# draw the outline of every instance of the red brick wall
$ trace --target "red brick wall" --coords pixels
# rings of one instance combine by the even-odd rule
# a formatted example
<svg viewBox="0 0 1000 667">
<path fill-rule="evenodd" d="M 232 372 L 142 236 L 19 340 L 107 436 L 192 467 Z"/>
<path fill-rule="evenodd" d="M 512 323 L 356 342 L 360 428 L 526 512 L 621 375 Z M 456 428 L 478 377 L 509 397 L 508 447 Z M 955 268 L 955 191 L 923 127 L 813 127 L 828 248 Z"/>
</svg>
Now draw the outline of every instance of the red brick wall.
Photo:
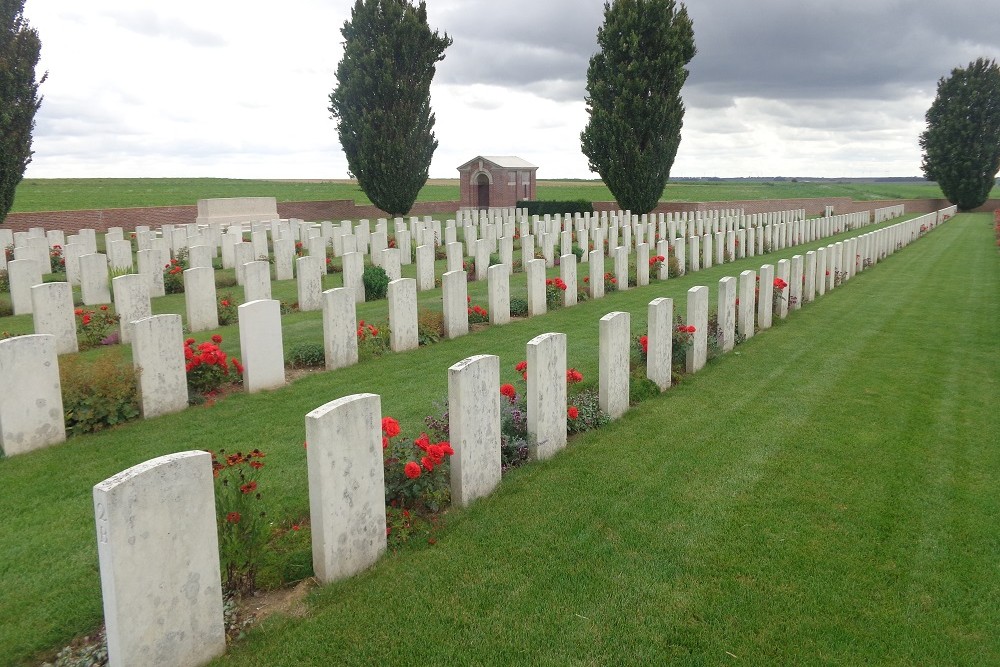
<svg viewBox="0 0 1000 667">
<path fill-rule="evenodd" d="M 11 213 L 1 225 L 14 231 L 26 231 L 32 227 L 41 227 L 47 230 L 61 229 L 68 233 L 74 233 L 80 229 L 91 228 L 104 233 L 109 227 L 120 227 L 127 231 L 133 230 L 139 225 L 160 226 L 164 224 L 180 224 L 195 223 L 197 216 L 197 206 L 156 207 L 21 213 Z M 351 200 L 308 202 L 279 202 L 276 207 L 281 218 L 298 218 L 311 221 L 392 217 L 372 205 L 357 205 Z M 408 215 L 419 216 L 446 213 L 454 214 L 459 208 L 459 202 L 417 202 Z"/>
</svg>

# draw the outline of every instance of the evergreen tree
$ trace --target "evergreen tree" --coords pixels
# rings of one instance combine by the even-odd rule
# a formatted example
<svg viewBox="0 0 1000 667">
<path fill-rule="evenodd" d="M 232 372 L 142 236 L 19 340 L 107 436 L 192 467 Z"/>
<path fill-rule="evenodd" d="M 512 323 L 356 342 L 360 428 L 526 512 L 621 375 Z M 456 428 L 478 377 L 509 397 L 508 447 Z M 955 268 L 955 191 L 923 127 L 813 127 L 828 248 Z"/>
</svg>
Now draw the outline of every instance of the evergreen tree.
<svg viewBox="0 0 1000 667">
<path fill-rule="evenodd" d="M 0 224 L 4 220 L 13 204 L 16 189 L 22 178 L 33 153 L 31 148 L 35 114 L 42 102 L 37 93 L 38 86 L 45 78 L 45 74 L 36 83 L 35 70 L 39 60 L 41 44 L 37 31 L 31 28 L 23 17 L 24 0 L 0 0 Z"/>
<path fill-rule="evenodd" d="M 590 118 L 581 136 L 582 151 L 588 157 L 590 168 L 599 174 L 622 208 L 639 213 L 649 212 L 656 206 L 664 190 L 679 144 L 684 111 L 679 92 L 687 77 L 686 66 L 696 53 L 692 22 L 683 3 L 678 7 L 674 0 L 616 0 L 605 3 L 604 22 L 597 34 L 599 50 L 590 60 L 587 76 L 587 107 Z"/>
<path fill-rule="evenodd" d="M 438 144 L 433 132 L 435 118 L 430 106 L 430 85 L 435 72 L 435 64 L 444 58 L 444 51 L 453 41 L 446 35 L 440 36 L 428 26 L 425 1 L 414 7 L 408 0 L 356 0 L 351 16 L 341 31 L 344 38 L 344 55 L 337 68 L 337 86 L 331 94 L 329 111 L 338 122 L 339 139 L 348 161 L 349 173 L 358 180 L 360 187 L 376 206 L 392 215 L 403 215 L 409 211 L 426 181 L 432 157 Z"/>
<path fill-rule="evenodd" d="M 927 128 L 921 135 L 919 142 L 923 152 L 922 168 L 926 177 L 938 183 L 948 200 L 963 210 L 974 209 L 984 203 L 994 185 L 996 175 L 1000 168 L 1000 68 L 995 61 L 980 58 L 969 64 L 967 69 L 955 68 L 949 78 L 940 78 L 936 97 L 926 115 Z"/>
</svg>

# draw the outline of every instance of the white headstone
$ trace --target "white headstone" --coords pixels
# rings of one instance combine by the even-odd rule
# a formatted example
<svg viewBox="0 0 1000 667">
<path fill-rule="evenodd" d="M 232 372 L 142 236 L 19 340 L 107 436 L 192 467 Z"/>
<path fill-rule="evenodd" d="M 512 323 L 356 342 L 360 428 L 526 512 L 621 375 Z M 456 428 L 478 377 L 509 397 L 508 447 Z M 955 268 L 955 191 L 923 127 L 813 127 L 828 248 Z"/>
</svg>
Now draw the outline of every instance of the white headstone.
<svg viewBox="0 0 1000 667">
<path fill-rule="evenodd" d="M 283 340 L 281 327 L 280 304 L 277 300 L 257 300 L 242 304 L 237 308 L 239 321 L 240 343 L 241 354 L 244 368 L 244 386 L 249 393 L 280 387 L 285 384 Z"/>
<path fill-rule="evenodd" d="M 38 334 L 49 334 L 55 337 L 56 355 L 78 352 L 78 343 L 71 286 L 65 282 L 35 284 L 31 289 L 32 309 L 34 332 Z"/>
<path fill-rule="evenodd" d="M 670 387 L 672 379 L 672 359 L 673 301 L 669 298 L 657 298 L 650 302 L 648 307 L 647 356 L 647 378 L 655 383 L 662 392 Z"/>
<path fill-rule="evenodd" d="M 691 346 L 686 353 L 686 370 L 690 373 L 695 373 L 703 368 L 707 360 L 708 310 L 708 286 L 697 286 L 689 289 L 687 295 L 687 325 L 696 327 L 692 335 L 693 341 Z"/>
<path fill-rule="evenodd" d="M 31 288 L 43 283 L 41 267 L 36 259 L 17 259 L 8 262 L 7 267 L 10 292 L 14 315 L 32 314 L 32 307 Z"/>
<path fill-rule="evenodd" d="M 322 257 L 310 256 L 298 257 L 295 261 L 296 269 L 296 278 L 298 305 L 301 312 L 321 310 L 322 306 L 322 280 L 324 269 Z"/>
<path fill-rule="evenodd" d="M 506 324 L 510 322 L 510 275 L 505 265 L 499 264 L 489 267 L 487 276 L 488 290 L 488 307 L 491 325 Z"/>
<path fill-rule="evenodd" d="M 0 339 L 0 375 L 3 379 L 4 390 L 0 392 L 0 449 L 9 457 L 65 441 L 65 426 L 55 336 L 47 334 L 32 334 Z"/>
<path fill-rule="evenodd" d="M 467 281 L 466 273 L 462 271 L 449 271 L 442 275 L 442 291 L 444 326 L 444 337 L 450 339 L 468 334 L 469 330 L 468 318 Z"/>
<path fill-rule="evenodd" d="M 562 333 L 545 333 L 534 338 L 527 343 L 527 431 L 534 439 L 531 445 L 533 458 L 541 460 L 551 457 L 567 445 L 567 335 Z"/>
<path fill-rule="evenodd" d="M 94 486 L 93 496 L 109 664 L 113 666 L 150 665 L 190 666 L 204 664 L 225 653 L 226 646 L 211 455 L 201 450 L 168 455 L 144 462 Z"/>
<path fill-rule="evenodd" d="M 401 352 L 419 347 L 417 299 L 416 280 L 407 278 L 394 280 L 389 283 L 388 290 L 390 341 L 390 347 L 395 352 Z"/>
<path fill-rule="evenodd" d="M 455 453 L 450 460 L 450 473 L 452 502 L 465 507 L 476 499 L 490 494 L 500 482 L 501 474 L 499 366 L 499 357 L 492 355 L 478 355 L 466 359 L 450 367 L 448 375 L 449 417 L 449 439 Z M 490 268 L 498 268 L 507 273 L 502 264 Z"/>
<path fill-rule="evenodd" d="M 326 370 L 331 370 L 356 364 L 359 358 L 356 309 L 353 290 L 347 288 L 335 288 L 322 292 L 323 327 Z"/>
<path fill-rule="evenodd" d="M 544 315 L 547 311 L 546 296 L 546 272 L 545 259 L 534 259 L 526 262 L 525 267 L 526 271 L 528 314 L 530 316 Z"/>
<path fill-rule="evenodd" d="M 311 530 L 314 574 L 321 583 L 328 583 L 357 574 L 374 564 L 386 549 L 385 493 L 383 469 L 380 396 L 372 394 L 359 394 L 338 399 L 308 413 L 305 418 Z"/>
<path fill-rule="evenodd" d="M 133 364 L 139 372 L 139 386 L 143 418 L 150 418 L 183 410 L 188 405 L 188 394 L 184 352 L 184 342 L 180 315 L 169 314 L 152 316 L 132 323 L 132 348 Z"/>
<path fill-rule="evenodd" d="M 629 403 L 630 314 L 626 312 L 612 312 L 601 318 L 599 325 L 599 408 L 613 419 L 621 417 L 628 409 Z"/>
<path fill-rule="evenodd" d="M 735 277 L 728 276 L 722 278 L 719 282 L 719 289 L 717 305 L 717 316 L 720 339 L 719 346 L 723 352 L 729 352 L 735 347 L 736 318 L 737 282 Z"/>
<path fill-rule="evenodd" d="M 113 278 L 112 285 L 114 294 L 115 310 L 119 317 L 119 335 L 121 343 L 130 343 L 132 339 L 131 326 L 132 322 L 152 316 L 148 279 L 138 274 L 127 274 Z"/>
</svg>

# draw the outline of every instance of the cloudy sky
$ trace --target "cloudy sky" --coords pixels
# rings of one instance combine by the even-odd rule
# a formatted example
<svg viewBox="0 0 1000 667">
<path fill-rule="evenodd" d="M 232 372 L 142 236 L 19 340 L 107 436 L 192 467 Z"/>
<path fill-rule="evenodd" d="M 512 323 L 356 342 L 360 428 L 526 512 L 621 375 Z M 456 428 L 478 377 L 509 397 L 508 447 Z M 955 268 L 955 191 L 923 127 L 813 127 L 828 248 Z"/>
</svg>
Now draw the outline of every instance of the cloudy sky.
<svg viewBox="0 0 1000 667">
<path fill-rule="evenodd" d="M 41 69 L 48 70 L 28 177 L 127 177 L 206 176 L 244 178 L 346 178 L 347 166 L 327 107 L 342 49 L 340 30 L 354 3 L 348 0 L 293 0 L 279 5 L 271 0 L 88 0 L 26 0 L 25 15 L 43 39 Z M 680 148 L 672 173 L 676 176 L 903 176 L 920 174 L 917 139 L 939 78 L 981 56 L 1000 59 L 1000 3 L 981 0 L 693 0 L 688 4 L 698 50 L 682 93 L 687 110 Z M 477 155 L 518 155 L 540 166 L 539 178 L 593 178 L 580 148 L 579 134 L 588 119 L 583 101 L 588 59 L 596 49 L 596 31 L 603 18 L 603 2 L 594 0 L 428 0 L 429 23 L 455 40 L 439 67 L 431 93 L 439 145 L 431 167 L 431 177 L 457 178 L 456 166 Z"/>
</svg>

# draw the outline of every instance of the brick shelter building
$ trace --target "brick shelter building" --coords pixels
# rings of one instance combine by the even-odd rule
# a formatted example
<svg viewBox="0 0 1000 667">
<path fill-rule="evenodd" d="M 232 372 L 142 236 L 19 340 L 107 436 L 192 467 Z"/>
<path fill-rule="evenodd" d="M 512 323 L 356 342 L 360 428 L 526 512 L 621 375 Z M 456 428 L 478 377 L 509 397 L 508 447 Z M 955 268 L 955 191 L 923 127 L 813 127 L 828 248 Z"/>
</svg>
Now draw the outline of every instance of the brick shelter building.
<svg viewBox="0 0 1000 667">
<path fill-rule="evenodd" d="M 482 209 L 515 207 L 518 200 L 534 200 L 536 196 L 536 176 L 538 167 L 516 156 L 478 156 L 458 167 L 460 174 L 460 190 L 461 208 L 466 209 Z"/>
</svg>

